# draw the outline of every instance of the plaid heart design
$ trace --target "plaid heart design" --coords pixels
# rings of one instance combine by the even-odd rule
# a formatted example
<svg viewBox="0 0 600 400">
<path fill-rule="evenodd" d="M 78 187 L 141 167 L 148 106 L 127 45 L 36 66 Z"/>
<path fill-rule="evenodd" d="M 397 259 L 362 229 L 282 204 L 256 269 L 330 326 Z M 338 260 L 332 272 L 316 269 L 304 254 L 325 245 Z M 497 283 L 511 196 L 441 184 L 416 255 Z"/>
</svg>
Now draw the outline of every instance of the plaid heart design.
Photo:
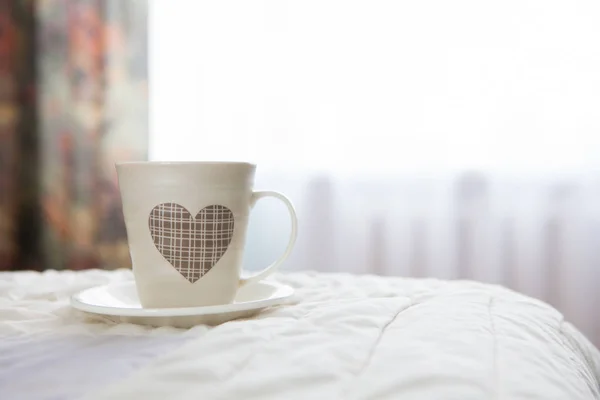
<svg viewBox="0 0 600 400">
<path fill-rule="evenodd" d="M 175 269 L 190 282 L 194 283 L 210 270 L 221 258 L 225 253 L 232 239 L 234 228 L 234 217 L 232 211 L 223 205 L 211 205 L 200 210 L 194 219 L 187 209 L 177 203 L 163 203 L 154 207 L 150 213 L 148 222 L 151 235 L 156 248 Z"/>
</svg>

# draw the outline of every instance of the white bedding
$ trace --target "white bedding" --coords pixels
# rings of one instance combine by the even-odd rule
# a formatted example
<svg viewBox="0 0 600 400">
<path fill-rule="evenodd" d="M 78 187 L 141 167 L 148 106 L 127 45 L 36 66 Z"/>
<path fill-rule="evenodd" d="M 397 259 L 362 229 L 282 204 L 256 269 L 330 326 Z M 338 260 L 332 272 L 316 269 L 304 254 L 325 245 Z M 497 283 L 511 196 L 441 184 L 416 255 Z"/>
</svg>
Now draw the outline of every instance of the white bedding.
<svg viewBox="0 0 600 400">
<path fill-rule="evenodd" d="M 329 274 L 294 273 L 277 275 L 275 279 L 297 288 L 297 304 L 272 309 L 250 320 L 235 321 L 212 328 L 200 326 L 187 330 L 109 324 L 100 318 L 91 318 L 68 308 L 68 296 L 85 287 L 132 278 L 130 271 L 47 272 L 42 274 L 30 272 L 0 274 L 0 399 L 274 399 L 527 399 L 562 400 L 599 399 L 600 356 L 597 350 L 555 310 L 540 302 L 499 287 L 475 283 Z"/>
</svg>

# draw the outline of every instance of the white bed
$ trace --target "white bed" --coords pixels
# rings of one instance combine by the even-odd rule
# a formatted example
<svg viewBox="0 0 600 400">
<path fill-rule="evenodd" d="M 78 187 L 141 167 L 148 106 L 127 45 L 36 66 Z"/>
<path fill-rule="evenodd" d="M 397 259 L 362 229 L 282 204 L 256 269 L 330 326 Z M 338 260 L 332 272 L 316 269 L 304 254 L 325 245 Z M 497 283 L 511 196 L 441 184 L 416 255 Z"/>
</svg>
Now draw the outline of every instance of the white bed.
<svg viewBox="0 0 600 400">
<path fill-rule="evenodd" d="M 253 319 L 233 321 L 216 327 L 197 326 L 188 330 L 116 324 L 72 310 L 68 304 L 69 295 L 84 288 L 110 282 L 133 279 L 129 270 L 113 271 L 0 273 L 0 399 L 319 399 L 497 399 L 560 400 L 599 399 L 600 354 L 560 313 L 543 303 L 499 287 L 475 283 L 310 273 L 279 274 L 275 279 L 296 288 L 296 303 L 266 311 Z"/>
</svg>

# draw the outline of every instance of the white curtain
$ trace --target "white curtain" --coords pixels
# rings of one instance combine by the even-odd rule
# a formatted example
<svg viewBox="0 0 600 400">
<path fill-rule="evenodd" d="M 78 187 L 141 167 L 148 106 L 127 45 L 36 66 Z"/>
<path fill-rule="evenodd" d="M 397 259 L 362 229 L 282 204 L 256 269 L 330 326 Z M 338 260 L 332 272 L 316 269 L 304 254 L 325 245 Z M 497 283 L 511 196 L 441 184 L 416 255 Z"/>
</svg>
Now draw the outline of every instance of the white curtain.
<svg viewBox="0 0 600 400">
<path fill-rule="evenodd" d="M 151 160 L 249 160 L 258 163 L 257 187 L 283 191 L 295 201 L 301 222 L 298 246 L 285 268 L 427 277 L 473 279 L 502 284 L 552 303 L 594 340 L 600 343 L 600 319 L 594 309 L 600 298 L 596 287 L 600 274 L 600 1 L 511 0 L 491 2 L 476 0 L 367 1 L 337 0 L 189 1 L 151 2 L 150 32 Z M 259 204 L 251 221 L 247 258 L 249 268 L 260 268 L 282 252 L 289 227 L 284 208 L 273 201 Z"/>
</svg>

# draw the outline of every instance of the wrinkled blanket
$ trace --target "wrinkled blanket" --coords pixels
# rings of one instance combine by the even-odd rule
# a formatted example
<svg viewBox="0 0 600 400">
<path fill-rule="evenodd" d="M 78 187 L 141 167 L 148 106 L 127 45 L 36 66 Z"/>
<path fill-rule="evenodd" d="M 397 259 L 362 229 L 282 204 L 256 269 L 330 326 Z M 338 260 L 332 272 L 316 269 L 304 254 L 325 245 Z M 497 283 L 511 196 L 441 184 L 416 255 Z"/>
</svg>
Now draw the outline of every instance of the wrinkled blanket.
<svg viewBox="0 0 600 400">
<path fill-rule="evenodd" d="M 130 270 L 0 273 L 0 398 L 5 399 L 262 399 L 461 399 L 562 400 L 599 399 L 600 353 L 561 314 L 547 304 L 500 287 L 472 282 L 378 277 L 343 274 L 293 273 L 275 275 L 274 279 L 297 289 L 293 304 L 272 308 L 251 319 L 234 321 L 216 327 L 198 326 L 188 330 L 166 327 L 156 328 L 114 323 L 70 309 L 68 296 L 84 288 L 106 283 L 132 279 Z"/>
</svg>

